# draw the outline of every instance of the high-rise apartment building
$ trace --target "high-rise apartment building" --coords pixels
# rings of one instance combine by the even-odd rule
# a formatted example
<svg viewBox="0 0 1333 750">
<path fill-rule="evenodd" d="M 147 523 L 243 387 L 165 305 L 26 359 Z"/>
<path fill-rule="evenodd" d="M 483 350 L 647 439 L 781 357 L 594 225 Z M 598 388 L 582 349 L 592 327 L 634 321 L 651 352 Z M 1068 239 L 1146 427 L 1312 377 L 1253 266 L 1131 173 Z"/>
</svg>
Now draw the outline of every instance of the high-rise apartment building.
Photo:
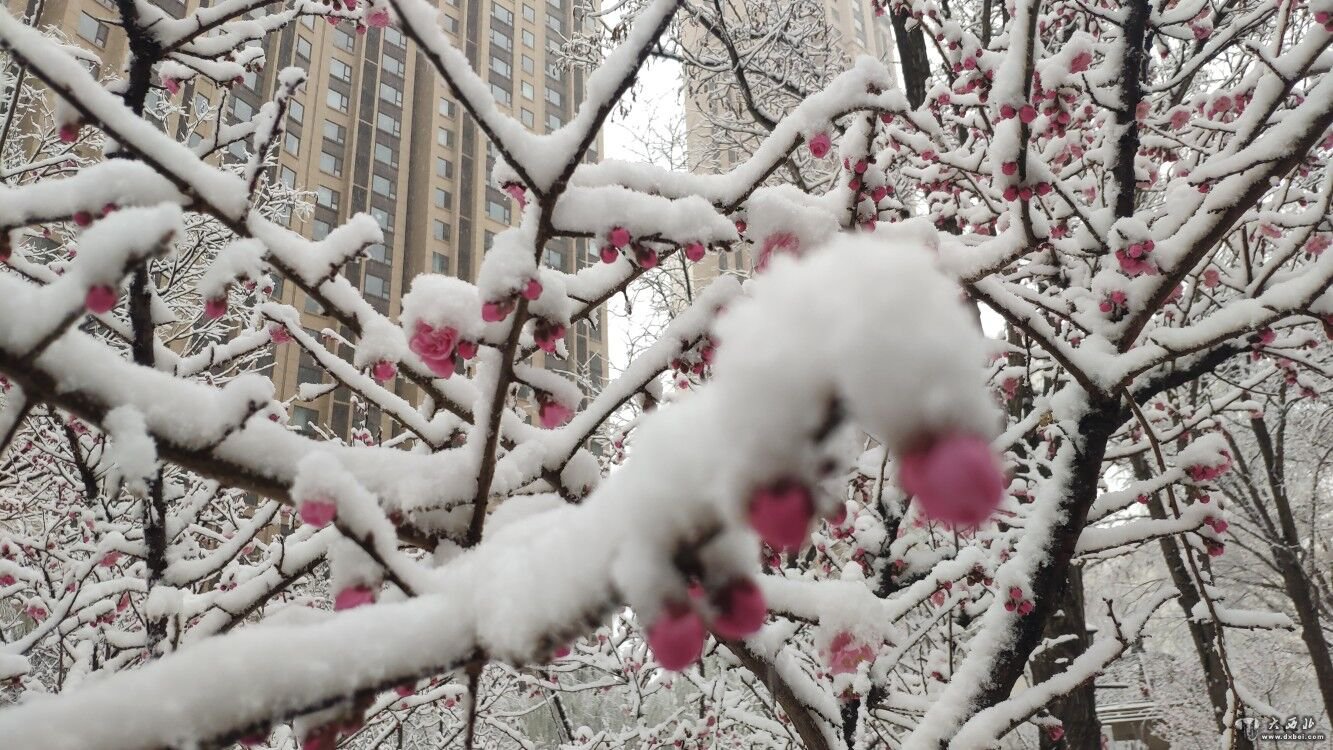
<svg viewBox="0 0 1333 750">
<path fill-rule="evenodd" d="M 687 154 L 689 163 L 702 169 L 729 170 L 750 156 L 747 147 L 760 143 L 754 134 L 763 131 L 746 120 L 749 116 L 741 101 L 728 101 L 710 94 L 685 98 L 685 109 Z M 887 16 L 876 16 L 874 4 L 869 0 L 822 0 L 824 34 L 809 34 L 804 43 L 818 46 L 819 62 L 834 66 L 841 60 L 849 62 L 862 55 L 869 55 L 881 61 L 892 70 L 896 67 L 896 50 L 893 45 L 892 26 Z M 721 273 L 749 273 L 752 262 L 751 253 L 741 247 L 730 253 L 709 253 L 704 260 L 690 266 L 691 277 L 697 285 L 706 284 Z M 737 129 L 740 139 L 719 132 L 710 116 L 727 110 L 742 126 Z M 744 4 L 726 6 L 729 12 L 746 13 Z M 840 66 L 833 73 L 841 72 Z"/>
<path fill-rule="evenodd" d="M 494 152 L 478 127 L 453 98 L 424 55 L 395 28 L 370 28 L 359 34 L 349 21 L 332 25 L 308 16 L 265 39 L 267 66 L 224 92 L 206 83 L 187 82 L 177 96 L 194 115 L 221 110 L 223 122 L 247 119 L 272 96 L 279 71 L 292 65 L 308 71 L 307 82 L 291 103 L 273 177 L 287 185 L 314 194 L 313 212 L 290 217 L 290 228 L 317 240 L 355 213 L 370 212 L 383 228 L 386 242 L 371 249 L 369 257 L 347 265 L 347 276 L 379 312 L 395 316 L 414 276 L 424 272 L 448 273 L 472 281 L 491 238 L 518 219 L 510 198 L 489 184 Z M 490 87 L 502 108 L 535 132 L 549 132 L 564 125 L 583 97 L 583 72 L 562 70 L 556 52 L 577 23 L 574 0 L 440 0 L 441 24 Z M 109 22 L 118 16 L 112 0 L 6 0 L 11 12 L 31 19 L 36 27 L 52 27 L 99 54 L 112 74 L 120 68 L 127 50 L 123 33 Z M 580 322 L 567 333 L 568 361 L 548 357 L 537 362 L 599 384 L 607 375 L 604 310 L 591 323 Z M 351 427 L 351 392 L 341 386 L 315 400 L 293 404 L 292 419 L 299 425 L 320 423 L 345 436 Z M 291 343 L 276 347 L 272 373 L 280 395 L 296 394 L 298 384 L 328 381 L 313 359 Z M 544 258 L 547 265 L 571 273 L 591 262 L 583 240 L 550 242 Z M 339 326 L 298 290 L 288 284 L 274 296 L 302 311 L 302 325 L 313 333 Z M 177 18 L 198 7 L 201 0 L 154 0 L 155 4 Z M 180 137 L 193 141 L 210 136 L 208 124 L 191 133 L 168 121 Z M 366 424 L 374 431 L 381 421 L 372 413 Z"/>
</svg>

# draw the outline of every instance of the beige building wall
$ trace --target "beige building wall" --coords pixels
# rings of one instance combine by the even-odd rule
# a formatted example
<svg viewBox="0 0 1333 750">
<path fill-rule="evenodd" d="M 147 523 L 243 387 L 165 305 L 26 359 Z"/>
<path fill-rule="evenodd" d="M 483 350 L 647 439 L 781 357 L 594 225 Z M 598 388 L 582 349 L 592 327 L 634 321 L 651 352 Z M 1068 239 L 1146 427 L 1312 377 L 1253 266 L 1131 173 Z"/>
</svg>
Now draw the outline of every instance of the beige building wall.
<svg viewBox="0 0 1333 750">
<path fill-rule="evenodd" d="M 836 45 L 849 62 L 861 55 L 869 55 L 884 62 L 892 70 L 896 68 L 896 49 L 893 44 L 892 26 L 888 16 L 877 16 L 871 0 L 824 0 L 825 20 L 831 32 L 836 32 Z M 739 109 L 724 102 L 713 100 L 702 102 L 687 97 L 685 104 L 688 164 L 723 172 L 727 171 L 750 156 L 737 149 L 718 150 L 714 145 L 714 137 L 703 107 L 715 112 L 722 108 Z M 748 275 L 752 266 L 753 254 L 745 243 L 728 253 L 708 253 L 702 261 L 690 265 L 692 283 L 700 289 L 722 273 Z"/>
<path fill-rule="evenodd" d="M 365 259 L 347 265 L 347 276 L 380 312 L 395 317 L 413 277 L 424 272 L 446 273 L 473 281 L 489 239 L 518 219 L 510 197 L 487 184 L 493 163 L 487 141 L 419 51 L 392 27 L 357 33 L 353 25 L 306 18 L 267 38 L 265 70 L 246 77 L 244 85 L 220 92 L 206 82 L 186 83 L 178 96 L 196 113 L 222 110 L 224 121 L 247 118 L 271 97 L 278 72 L 293 65 L 308 71 L 308 79 L 290 107 L 273 179 L 314 194 L 314 210 L 308 217 L 291 217 L 291 228 L 317 240 L 356 212 L 370 212 L 380 223 L 387 239 Z M 441 0 L 442 24 L 479 74 L 488 80 L 502 108 L 536 132 L 549 132 L 566 123 L 583 97 L 583 73 L 559 70 L 555 53 L 573 28 L 575 0 Z M 34 26 L 59 28 L 72 40 L 99 53 L 112 73 L 122 68 L 126 47 L 122 32 L 107 22 L 118 17 L 110 0 L 6 0 L 12 12 L 28 15 L 41 8 Z M 600 384 L 607 375 L 605 310 L 601 310 L 592 323 L 580 323 L 567 334 L 568 362 L 537 354 L 538 362 Z M 297 425 L 324 424 L 343 437 L 355 426 L 349 390 L 340 387 L 311 402 L 293 402 L 292 419 Z M 281 396 L 295 395 L 299 383 L 329 382 L 312 358 L 292 343 L 275 347 L 272 374 Z M 299 309 L 307 332 L 339 327 L 291 284 L 280 285 L 273 296 Z M 569 273 L 590 264 L 585 241 L 557 240 L 547 247 L 545 263 Z M 200 1 L 153 0 L 178 18 Z M 189 135 L 181 127 L 176 134 L 193 142 L 210 135 L 209 126 Z M 392 427 L 373 413 L 366 426 L 373 432 Z"/>
</svg>

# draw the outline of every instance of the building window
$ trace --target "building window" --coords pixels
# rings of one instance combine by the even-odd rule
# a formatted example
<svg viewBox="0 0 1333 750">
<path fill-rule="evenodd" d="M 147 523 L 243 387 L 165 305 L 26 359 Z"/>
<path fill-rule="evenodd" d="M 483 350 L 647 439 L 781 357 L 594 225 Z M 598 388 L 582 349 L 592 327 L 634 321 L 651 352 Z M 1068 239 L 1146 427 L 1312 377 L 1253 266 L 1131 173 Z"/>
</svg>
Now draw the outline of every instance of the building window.
<svg viewBox="0 0 1333 750">
<path fill-rule="evenodd" d="M 558 34 L 563 34 L 563 21 L 559 16 L 552 14 L 547 14 L 547 26 L 552 30 Z"/>
<path fill-rule="evenodd" d="M 535 96 L 535 89 L 533 85 L 526 81 L 521 81 L 521 91 L 524 98 L 528 100 L 533 100 Z"/>
<path fill-rule="evenodd" d="M 547 265 L 552 268 L 563 271 L 565 267 L 564 253 L 557 249 L 547 249 L 544 253 L 544 260 Z"/>
<path fill-rule="evenodd" d="M 316 200 L 318 205 L 331 209 L 337 210 L 339 205 L 339 193 L 336 191 L 324 186 L 318 186 L 316 192 Z"/>
<path fill-rule="evenodd" d="M 299 406 L 293 406 L 290 425 L 296 428 L 298 431 L 306 433 L 314 433 L 314 426 L 318 420 L 318 412 L 310 408 Z M 314 381 L 307 381 L 303 380 L 302 382 L 322 382 L 322 373 L 320 373 Z"/>
<path fill-rule="evenodd" d="M 388 113 L 380 112 L 377 121 L 377 127 L 382 131 L 397 136 L 401 134 L 401 124 L 399 120 Z"/>
<path fill-rule="evenodd" d="M 369 257 L 379 262 L 389 264 L 390 260 L 387 247 L 382 243 L 376 243 L 369 246 L 366 251 Z"/>
<path fill-rule="evenodd" d="M 335 27 L 334 32 L 334 45 L 338 48 L 349 52 L 353 50 L 355 42 L 353 36 L 339 27 Z"/>
<path fill-rule="evenodd" d="M 405 70 L 405 63 L 397 58 L 386 54 L 382 59 L 382 66 L 384 70 L 395 75 L 402 76 Z"/>
<path fill-rule="evenodd" d="M 441 98 L 439 101 L 438 111 L 440 115 L 452 118 L 454 113 L 454 103 L 450 100 L 446 98 Z"/>
<path fill-rule="evenodd" d="M 563 123 L 560 117 L 553 113 L 548 113 L 546 120 L 548 132 L 554 132 L 562 127 Z"/>
<path fill-rule="evenodd" d="M 395 167 L 397 166 L 396 152 L 385 144 L 376 143 L 374 152 L 375 160 L 384 164 Z"/>
<path fill-rule="evenodd" d="M 535 35 L 530 31 L 526 29 L 522 31 L 522 37 L 523 45 L 530 49 L 535 47 Z"/>
<path fill-rule="evenodd" d="M 368 295 L 382 299 L 388 299 L 390 295 L 390 286 L 387 280 L 379 276 L 368 271 L 365 275 L 364 289 Z"/>
<path fill-rule="evenodd" d="M 288 167 L 284 166 L 281 169 L 279 179 L 281 183 L 289 189 L 295 189 L 296 183 L 296 173 Z"/>
<path fill-rule="evenodd" d="M 289 104 L 288 112 L 289 116 L 294 123 L 299 126 L 303 123 L 304 115 L 304 106 L 299 102 L 292 100 Z"/>
<path fill-rule="evenodd" d="M 293 155 L 298 155 L 300 147 L 300 137 L 289 131 L 284 134 L 284 150 Z"/>
<path fill-rule="evenodd" d="M 396 196 L 394 185 L 389 179 L 379 175 L 374 175 L 372 179 L 372 189 L 375 193 L 385 197 L 392 198 Z"/>
<path fill-rule="evenodd" d="M 325 152 L 321 152 L 320 161 L 320 168 L 323 172 L 333 176 L 342 176 L 342 159 L 335 155 Z"/>
<path fill-rule="evenodd" d="M 496 73 L 506 78 L 512 77 L 512 68 L 510 64 L 496 57 L 491 57 L 491 70 Z"/>
<path fill-rule="evenodd" d="M 546 73 L 548 77 L 558 82 L 562 80 L 563 73 L 558 64 L 559 63 L 552 62 L 546 66 Z"/>
<path fill-rule="evenodd" d="M 440 241 L 446 241 L 449 233 L 449 226 L 444 222 L 437 220 L 433 221 L 433 235 L 435 240 Z"/>
<path fill-rule="evenodd" d="M 506 224 L 510 222 L 510 207 L 492 200 L 487 200 L 487 215 L 494 220 Z"/>
<path fill-rule="evenodd" d="M 99 47 L 105 47 L 108 37 L 108 31 L 107 26 L 86 13 L 80 13 L 77 25 L 77 32 L 81 37 Z"/>
<path fill-rule="evenodd" d="M 452 162 L 444 158 L 436 157 L 436 175 L 443 178 L 452 178 L 453 172 Z"/>
<path fill-rule="evenodd" d="M 434 203 L 437 208 L 446 209 L 450 208 L 452 203 L 452 196 L 449 191 L 439 188 L 434 188 Z"/>
<path fill-rule="evenodd" d="M 346 129 L 337 123 L 325 120 L 323 126 L 323 132 L 324 138 L 337 144 L 341 144 L 345 143 Z"/>
<path fill-rule="evenodd" d="M 513 13 L 508 9 L 497 2 L 492 2 L 492 15 L 499 20 L 512 26 L 513 24 Z"/>
<path fill-rule="evenodd" d="M 404 46 L 404 38 L 398 30 L 392 27 L 386 27 L 383 33 L 385 42 L 392 45 L 400 48 Z"/>
<path fill-rule="evenodd" d="M 562 105 L 562 97 L 560 92 L 548 86 L 546 88 L 546 101 L 552 105 L 558 107 Z"/>
<path fill-rule="evenodd" d="M 394 220 L 393 215 L 381 208 L 374 206 L 370 208 L 370 214 L 384 230 L 392 230 L 394 225 Z"/>
<path fill-rule="evenodd" d="M 491 39 L 492 45 L 501 49 L 508 50 L 512 50 L 512 42 L 509 36 L 498 30 L 493 28 L 491 31 Z"/>
<path fill-rule="evenodd" d="M 331 230 L 331 225 L 327 222 L 318 219 L 313 222 L 312 229 L 312 236 L 314 240 L 319 241 L 327 237 Z"/>
<path fill-rule="evenodd" d="M 439 274 L 449 274 L 449 257 L 438 253 L 432 253 L 432 272 Z"/>
<path fill-rule="evenodd" d="M 346 82 L 351 82 L 352 70 L 350 65 L 336 58 L 330 58 L 330 75 L 332 78 Z"/>
<path fill-rule="evenodd" d="M 535 74 L 535 61 L 529 56 L 523 53 L 521 62 L 523 71 L 528 74 Z"/>
<path fill-rule="evenodd" d="M 437 141 L 438 145 L 446 147 L 451 147 L 453 142 L 452 131 L 445 128 L 439 128 L 437 131 Z"/>
<path fill-rule="evenodd" d="M 347 95 L 329 88 L 326 97 L 326 102 L 328 106 L 339 112 L 347 112 L 349 104 L 349 99 Z"/>
<path fill-rule="evenodd" d="M 446 14 L 442 14 L 440 16 L 443 28 L 450 34 L 456 34 L 458 27 L 458 21 L 452 17 Z"/>
<path fill-rule="evenodd" d="M 533 112 L 525 108 L 522 109 L 520 114 L 521 120 L 525 126 L 532 128 L 535 124 L 535 117 Z"/>
<path fill-rule="evenodd" d="M 401 106 L 403 102 L 403 92 L 394 86 L 386 82 L 381 82 L 380 89 L 380 98 L 385 101 Z"/>
<path fill-rule="evenodd" d="M 491 87 L 492 94 L 497 102 L 505 106 L 510 106 L 512 102 L 512 96 L 509 90 L 492 82 Z"/>
<path fill-rule="evenodd" d="M 531 5 L 523 4 L 522 12 L 524 19 L 530 22 L 535 21 L 536 17 L 536 11 Z"/>
</svg>

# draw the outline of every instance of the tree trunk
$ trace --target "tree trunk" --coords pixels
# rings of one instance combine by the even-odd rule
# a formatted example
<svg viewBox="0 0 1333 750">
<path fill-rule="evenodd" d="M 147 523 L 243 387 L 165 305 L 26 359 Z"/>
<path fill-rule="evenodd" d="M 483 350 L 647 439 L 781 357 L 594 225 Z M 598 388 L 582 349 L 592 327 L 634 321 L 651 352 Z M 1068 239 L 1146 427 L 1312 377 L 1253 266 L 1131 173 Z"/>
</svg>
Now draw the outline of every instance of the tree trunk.
<svg viewBox="0 0 1333 750">
<path fill-rule="evenodd" d="M 930 62 L 927 56 L 926 45 L 921 24 L 913 22 L 913 26 L 909 31 L 908 24 L 914 20 L 905 12 L 891 12 L 891 20 L 894 32 L 895 44 L 898 52 L 906 94 L 910 105 L 914 108 L 920 107 L 925 99 L 926 83 L 930 70 Z"/>
<path fill-rule="evenodd" d="M 1192 614 L 1201 601 L 1201 596 L 1194 583 L 1183 555 L 1190 553 L 1183 549 L 1172 535 L 1159 538 L 1159 545 L 1173 582 L 1180 595 L 1177 601 L 1182 610 L 1204 674 L 1205 683 L 1218 732 L 1225 732 L 1225 719 L 1229 706 L 1228 683 L 1224 666 L 1216 644 L 1221 635 L 1215 622 L 1195 620 Z M 1152 517 L 1159 520 L 1168 518 L 1168 514 L 1159 494 L 1153 493 L 1149 498 L 1148 508 Z M 1143 456 L 1135 456 L 1131 461 L 1138 479 L 1147 479 L 1152 474 Z M 1233 735 L 1237 748 L 1253 748 L 1253 742 L 1239 732 Z"/>
<path fill-rule="evenodd" d="M 1118 402 L 1112 398 L 1093 402 L 1079 422 L 1077 431 L 1073 438 L 1077 441 L 1078 461 L 1073 465 L 1066 492 L 1058 510 L 1061 518 L 1054 530 L 1049 556 L 1040 562 L 1030 579 L 1034 609 L 1017 627 L 1012 646 L 994 661 L 991 682 L 976 696 L 975 711 L 993 706 L 1008 698 L 1014 686 L 1024 674 L 1029 658 L 1041 641 L 1047 621 L 1064 600 L 1066 586 L 1078 539 L 1086 523 L 1089 510 L 1098 493 L 1097 486 L 1108 440 L 1120 423 Z"/>
<path fill-rule="evenodd" d="M 1283 467 L 1284 456 L 1277 455 L 1265 421 L 1261 418 L 1251 420 L 1251 425 L 1265 463 L 1267 477 L 1280 527 L 1281 539 L 1269 539 L 1270 549 L 1284 580 L 1284 585 L 1296 611 L 1304 642 L 1309 652 L 1327 716 L 1333 717 L 1333 660 L 1320 623 L 1319 613 L 1311 583 L 1300 561 L 1301 542 L 1285 483 Z"/>
<path fill-rule="evenodd" d="M 1072 565 L 1059 608 L 1046 622 L 1045 638 L 1049 640 L 1072 636 L 1056 645 L 1047 648 L 1034 657 L 1032 664 L 1033 679 L 1037 682 L 1043 681 L 1063 671 L 1066 666 L 1091 646 L 1092 640 L 1086 624 L 1082 566 Z M 1094 677 L 1047 705 L 1051 715 L 1061 721 L 1065 730 L 1062 739 L 1053 742 L 1045 732 L 1040 735 L 1040 747 L 1044 750 L 1067 748 L 1071 750 L 1101 750 L 1101 728 L 1096 712 Z"/>
</svg>

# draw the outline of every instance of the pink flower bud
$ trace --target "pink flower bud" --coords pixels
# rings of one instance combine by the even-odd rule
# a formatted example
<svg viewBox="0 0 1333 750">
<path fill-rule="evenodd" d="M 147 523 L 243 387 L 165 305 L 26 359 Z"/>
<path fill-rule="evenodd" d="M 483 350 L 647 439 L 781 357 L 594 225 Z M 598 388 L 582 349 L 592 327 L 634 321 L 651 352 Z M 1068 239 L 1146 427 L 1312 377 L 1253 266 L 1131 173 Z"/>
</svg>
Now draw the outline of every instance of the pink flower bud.
<svg viewBox="0 0 1333 750">
<path fill-rule="evenodd" d="M 821 159 L 828 155 L 831 148 L 831 138 L 826 132 L 819 132 L 810 138 L 807 145 L 812 156 Z"/>
<path fill-rule="evenodd" d="M 503 187 L 504 191 L 518 204 L 520 210 L 526 207 L 527 197 L 525 188 L 520 183 L 514 182 L 508 182 Z"/>
<path fill-rule="evenodd" d="M 541 296 L 543 289 L 542 284 L 536 279 L 530 279 L 525 284 L 521 292 L 522 296 L 527 300 L 532 301 L 536 300 Z"/>
<path fill-rule="evenodd" d="M 301 501 L 298 507 L 298 514 L 302 522 L 318 528 L 323 528 L 333 522 L 337 515 L 337 504 L 331 500 L 315 498 Z"/>
<path fill-rule="evenodd" d="M 375 592 L 369 587 L 364 584 L 360 584 L 343 589 L 336 594 L 334 601 L 334 610 L 339 611 L 356 608 L 374 603 L 376 598 Z"/>
<path fill-rule="evenodd" d="M 922 447 L 908 451 L 899 458 L 899 482 L 905 491 L 915 496 L 924 515 L 930 519 L 956 525 L 977 525 L 985 521 L 1000 503 L 1004 488 L 1004 476 L 998 461 L 986 441 L 974 435 L 954 434 L 930 440 Z"/>
<path fill-rule="evenodd" d="M 645 269 L 653 269 L 658 263 L 658 255 L 655 249 L 643 246 L 635 246 L 634 250 L 635 254 L 635 259 L 639 266 Z"/>
<path fill-rule="evenodd" d="M 628 229 L 620 226 L 617 226 L 612 228 L 608 234 L 608 240 L 611 246 L 616 249 L 622 248 L 629 244 L 632 238 Z"/>
<path fill-rule="evenodd" d="M 840 674 L 848 674 L 856 672 L 859 664 L 873 659 L 875 651 L 869 644 L 860 643 L 849 631 L 840 631 L 833 636 L 825 653 L 828 663 L 830 672 L 835 675 Z"/>
<path fill-rule="evenodd" d="M 228 305 L 226 296 L 206 299 L 204 305 L 203 311 L 205 319 L 214 320 L 219 319 L 226 313 Z"/>
<path fill-rule="evenodd" d="M 544 429 L 554 429 L 567 423 L 574 415 L 573 409 L 552 399 L 542 400 L 539 406 L 539 421 Z"/>
<path fill-rule="evenodd" d="M 503 321 L 514 309 L 513 302 L 508 300 L 501 300 L 497 301 L 489 301 L 482 304 L 482 319 L 487 322 L 496 322 Z"/>
<path fill-rule="evenodd" d="M 284 344 L 291 341 L 291 337 L 286 327 L 281 324 L 275 323 L 269 327 L 270 340 L 275 344 Z"/>
<path fill-rule="evenodd" d="M 701 261 L 705 254 L 705 246 L 700 242 L 692 242 L 685 245 L 683 252 L 687 260 L 694 262 Z"/>
<path fill-rule="evenodd" d="M 747 637 L 758 631 L 763 624 L 767 611 L 762 593 L 754 581 L 746 578 L 732 582 L 716 595 L 713 603 L 718 612 L 713 622 L 713 630 L 723 638 L 738 639 Z"/>
<path fill-rule="evenodd" d="M 60 126 L 58 133 L 59 140 L 64 143 L 69 144 L 74 143 L 79 138 L 80 125 L 76 123 L 67 123 Z"/>
<path fill-rule="evenodd" d="M 117 303 L 118 297 L 117 291 L 111 285 L 95 285 L 88 289 L 85 298 L 85 306 L 91 312 L 97 314 L 105 314 L 114 308 Z"/>
<path fill-rule="evenodd" d="M 669 602 L 659 616 L 647 629 L 646 640 L 659 664 L 667 670 L 682 671 L 700 658 L 707 633 L 703 621 L 687 602 Z"/>
<path fill-rule="evenodd" d="M 814 513 L 814 503 L 809 489 L 803 483 L 788 479 L 757 488 L 751 495 L 748 510 L 749 522 L 763 541 L 773 548 L 781 550 L 798 549 L 804 540 Z"/>
<path fill-rule="evenodd" d="M 458 339 L 458 333 L 455 328 L 448 326 L 435 327 L 419 320 L 414 329 L 413 335 L 409 342 L 409 349 L 421 358 L 434 375 L 446 379 L 452 376 L 456 368 L 453 355 Z M 485 318 L 485 307 L 483 307 L 483 318 Z"/>
<path fill-rule="evenodd" d="M 90 226 L 93 222 L 94 218 L 90 211 L 77 211 L 72 215 L 72 219 L 76 226 L 83 228 Z"/>
<path fill-rule="evenodd" d="M 395 363 L 387 360 L 378 360 L 372 368 L 372 377 L 379 383 L 385 383 L 393 379 L 397 373 L 397 367 Z"/>
<path fill-rule="evenodd" d="M 171 77 L 163 77 L 162 82 L 164 87 L 170 94 L 175 95 L 179 93 L 181 88 L 181 83 L 178 79 Z"/>
<path fill-rule="evenodd" d="M 603 263 L 610 264 L 614 263 L 619 259 L 620 254 L 617 248 L 610 245 L 604 245 L 600 251 L 600 259 Z"/>
</svg>

